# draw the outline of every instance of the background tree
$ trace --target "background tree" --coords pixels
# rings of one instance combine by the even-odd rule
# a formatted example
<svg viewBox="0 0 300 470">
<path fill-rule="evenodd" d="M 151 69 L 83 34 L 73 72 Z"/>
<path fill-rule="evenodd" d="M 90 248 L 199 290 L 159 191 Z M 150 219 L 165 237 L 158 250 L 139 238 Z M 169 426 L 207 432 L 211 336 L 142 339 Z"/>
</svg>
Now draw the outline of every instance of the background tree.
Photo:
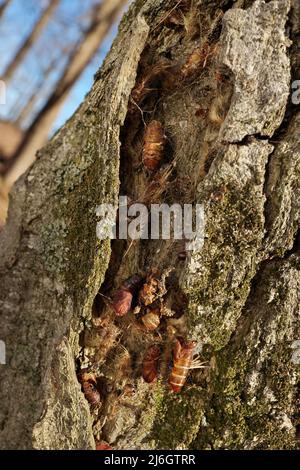
<svg viewBox="0 0 300 470">
<path fill-rule="evenodd" d="M 4 15 L 5 11 L 11 2 L 11 0 L 4 0 L 0 6 L 0 18 Z"/>
<path fill-rule="evenodd" d="M 36 13 L 33 20 L 24 4 L 18 6 L 16 2 L 11 4 L 27 24 L 25 14 L 29 14 L 31 29 L 6 66 L 2 75 L 7 80 L 14 74 L 7 87 L 7 105 L 1 109 L 5 118 L 0 123 L 1 140 L 0 145 L 0 171 L 3 176 L 0 180 L 1 191 L 0 206 L 0 223 L 4 223 L 7 210 L 8 191 L 17 177 L 25 171 L 34 159 L 36 151 L 45 143 L 51 131 L 59 124 L 58 119 L 61 114 L 62 108 L 75 84 L 79 82 L 74 108 L 79 103 L 80 95 L 84 97 L 86 77 L 79 79 L 85 70 L 91 77 L 99 65 L 99 57 L 103 57 L 105 51 L 109 47 L 110 35 L 114 35 L 114 25 L 119 18 L 122 10 L 127 5 L 127 0 L 104 1 L 96 0 L 69 3 L 54 1 L 48 2 L 43 10 L 40 0 L 32 5 L 26 4 Z M 16 40 L 8 35 L 6 39 L 9 46 Z M 98 51 L 97 63 L 91 61 Z M 8 33 L 12 30 L 7 23 Z M 18 28 L 16 17 L 14 27 Z M 9 174 L 5 175 L 9 169 Z"/>
<path fill-rule="evenodd" d="M 76 47 L 65 67 L 56 87 L 53 91 L 27 131 L 21 144 L 10 162 L 13 166 L 5 177 L 5 181 L 9 186 L 14 183 L 19 176 L 25 171 L 34 160 L 36 152 L 45 142 L 61 108 L 74 84 L 78 79 L 97 51 L 100 45 L 117 19 L 122 9 L 126 4 L 128 0 L 104 0 L 97 5 L 92 16 L 92 21 L 90 26 L 83 36 L 78 47 Z"/>
<path fill-rule="evenodd" d="M 34 43 L 38 38 L 52 16 L 56 8 L 58 7 L 60 0 L 49 0 L 48 6 L 42 11 L 41 15 L 36 22 L 31 32 L 19 49 L 15 55 L 7 66 L 2 78 L 7 84 L 14 73 L 24 59 L 24 58 Z"/>
<path fill-rule="evenodd" d="M 140 0 L 134 3 L 121 23 L 119 34 L 89 94 L 77 112 L 41 151 L 34 165 L 19 180 L 12 192 L 9 220 L 1 235 L 1 338 L 7 346 L 7 366 L 0 366 L 0 443 L 2 448 L 94 448 L 96 440 L 105 440 L 117 449 L 176 449 L 299 448 L 299 324 L 299 189 L 299 108 L 291 102 L 290 81 L 296 79 L 300 70 L 298 14 L 298 3 L 286 0 L 258 1 L 206 1 Z M 127 194 L 132 201 L 154 202 L 204 203 L 206 218 L 204 247 L 179 258 L 184 246 L 181 242 L 156 240 L 129 245 L 130 241 L 99 241 L 96 236 L 96 207 L 102 203 L 115 203 L 119 194 Z M 141 318 L 130 313 L 117 319 L 107 300 L 130 274 L 148 272 L 153 266 L 169 272 L 165 308 L 158 333 L 141 329 Z M 208 368 L 192 373 L 180 394 L 172 394 L 166 382 L 173 341 L 176 335 L 194 339 Z M 153 175 L 141 168 L 144 127 L 153 118 L 163 123 L 168 139 L 162 168 Z M 92 367 L 101 394 L 101 407 L 90 408 L 80 389 L 76 375 L 84 367 Z M 141 362 L 149 345 L 161 346 L 161 379 L 150 385 L 142 380 Z M 135 397 L 127 391 L 135 386 Z"/>
</svg>

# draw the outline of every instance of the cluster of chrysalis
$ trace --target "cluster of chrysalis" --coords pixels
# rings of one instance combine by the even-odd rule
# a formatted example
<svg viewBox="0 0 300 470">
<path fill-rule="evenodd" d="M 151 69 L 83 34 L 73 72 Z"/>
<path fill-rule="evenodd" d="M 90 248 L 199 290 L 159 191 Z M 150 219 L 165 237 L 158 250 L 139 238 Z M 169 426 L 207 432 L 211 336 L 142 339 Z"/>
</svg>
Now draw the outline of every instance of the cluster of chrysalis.
<svg viewBox="0 0 300 470">
<path fill-rule="evenodd" d="M 127 314 L 132 310 L 137 314 L 141 311 L 144 313 L 140 316 L 140 320 L 146 331 L 154 331 L 159 327 L 164 308 L 163 297 L 166 293 L 165 282 L 161 277 L 159 271 L 154 269 L 149 272 L 144 279 L 140 276 L 136 274 L 127 279 L 114 293 L 112 300 L 112 307 L 117 316 L 123 316 Z M 186 341 L 181 337 L 176 337 L 174 342 L 173 355 L 173 365 L 169 378 L 169 385 L 174 392 L 180 392 L 186 381 L 188 371 L 193 368 L 199 368 L 204 366 L 196 360 L 193 360 L 196 346 L 196 342 L 192 341 Z M 161 349 L 159 345 L 154 344 L 148 348 L 143 359 L 142 372 L 142 376 L 147 383 L 155 382 L 159 374 L 159 365 L 161 354 Z M 137 293 L 137 305 L 133 308 L 132 302 Z"/>
<path fill-rule="evenodd" d="M 163 77 L 161 82 L 165 82 L 166 86 L 170 89 L 178 84 L 178 80 L 185 81 L 191 78 L 200 68 L 204 68 L 211 57 L 216 54 L 216 46 L 212 46 L 206 43 L 204 45 L 196 47 L 183 65 L 172 66 L 163 62 L 158 64 L 137 83 L 131 94 L 128 110 L 129 115 L 133 115 L 140 111 L 140 106 L 143 101 L 151 91 L 151 84 L 156 77 Z M 146 127 L 144 135 L 143 155 L 142 159 L 145 168 L 151 172 L 158 170 L 163 158 L 166 141 L 166 137 L 162 123 L 157 120 L 151 120 Z M 208 110 L 200 108 L 196 115 L 205 118 L 207 114 Z M 222 80 L 222 76 L 218 71 L 216 75 L 216 80 Z"/>
</svg>

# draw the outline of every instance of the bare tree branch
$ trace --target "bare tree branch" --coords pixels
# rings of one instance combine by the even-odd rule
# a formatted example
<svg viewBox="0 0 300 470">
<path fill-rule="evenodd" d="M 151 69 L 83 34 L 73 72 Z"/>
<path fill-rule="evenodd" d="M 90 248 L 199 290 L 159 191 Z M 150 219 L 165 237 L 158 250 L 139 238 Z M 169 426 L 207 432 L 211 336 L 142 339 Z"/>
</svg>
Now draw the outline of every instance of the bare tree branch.
<svg viewBox="0 0 300 470">
<path fill-rule="evenodd" d="M 51 18 L 55 10 L 58 6 L 61 0 L 49 0 L 49 3 L 47 7 L 42 13 L 40 17 L 34 26 L 30 34 L 14 56 L 4 72 L 2 78 L 6 83 L 9 82 L 16 70 L 24 59 L 30 50 L 32 46 L 40 36 L 43 30 Z"/>
<path fill-rule="evenodd" d="M 0 7 L 0 19 L 3 16 L 7 8 L 11 2 L 13 0 L 4 0 Z"/>
<path fill-rule="evenodd" d="M 13 159 L 10 160 L 11 167 L 5 177 L 6 182 L 10 186 L 28 167 L 34 161 L 36 152 L 45 142 L 56 118 L 71 89 L 85 68 L 91 60 L 106 36 L 117 19 L 128 0 L 105 0 L 96 7 L 93 21 L 90 27 L 86 32 L 83 39 L 65 67 L 57 87 L 48 99 L 46 103 L 26 133 L 24 140 Z"/>
</svg>

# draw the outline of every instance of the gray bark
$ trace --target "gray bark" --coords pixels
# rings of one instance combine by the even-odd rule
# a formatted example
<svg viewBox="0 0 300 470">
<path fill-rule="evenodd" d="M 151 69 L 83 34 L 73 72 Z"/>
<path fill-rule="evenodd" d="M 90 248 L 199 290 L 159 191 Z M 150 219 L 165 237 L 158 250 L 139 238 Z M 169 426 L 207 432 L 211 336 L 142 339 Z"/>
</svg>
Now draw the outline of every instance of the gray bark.
<svg viewBox="0 0 300 470">
<path fill-rule="evenodd" d="M 298 13 L 298 3 L 285 0 L 232 2 L 193 2 L 197 9 L 190 12 L 189 1 L 182 4 L 183 24 L 169 27 L 168 20 L 177 1 L 141 0 L 134 3 L 122 21 L 118 36 L 84 103 L 73 117 L 38 155 L 36 162 L 18 182 L 12 192 L 8 223 L 1 235 L 1 334 L 7 349 L 7 365 L 1 366 L 0 413 L 0 448 L 83 449 L 94 448 L 94 439 L 108 441 L 115 449 L 242 449 L 299 448 L 299 372 L 297 342 L 300 338 L 299 305 L 300 266 L 299 259 L 299 110 L 291 101 L 290 83 L 300 71 Z M 163 121 L 170 144 L 168 164 L 173 175 L 154 196 L 160 201 L 204 203 L 206 220 L 205 242 L 202 249 L 188 255 L 186 261 L 178 261 L 181 243 L 159 240 L 130 244 L 97 240 L 95 208 L 101 203 L 115 203 L 119 192 L 143 203 L 149 195 L 149 175 L 139 168 L 143 127 L 140 111 L 126 116 L 130 94 L 133 88 L 166 54 L 172 67 L 151 86 L 152 90 L 140 106 L 146 121 L 151 117 Z M 142 381 L 140 363 L 148 345 L 158 342 L 166 353 L 173 342 L 162 328 L 160 334 L 143 331 L 133 314 L 117 320 L 105 303 L 99 304 L 98 291 L 107 296 L 129 275 L 155 267 L 162 269 L 174 268 L 169 277 L 168 294 L 179 302 L 180 319 L 164 318 L 165 323 L 176 327 L 179 333 L 196 340 L 209 367 L 191 374 L 180 395 L 171 393 L 163 377 L 151 386 Z M 102 407 L 98 410 L 90 409 L 77 382 L 75 370 L 91 366 L 101 383 Z M 205 43 L 218 44 L 217 53 L 187 82 L 175 78 L 195 47 Z M 120 396 L 126 384 L 135 384 L 135 397 Z M 208 110 L 206 119 L 199 119 L 199 108 Z M 124 355 L 128 353 L 132 363 L 124 367 Z"/>
</svg>

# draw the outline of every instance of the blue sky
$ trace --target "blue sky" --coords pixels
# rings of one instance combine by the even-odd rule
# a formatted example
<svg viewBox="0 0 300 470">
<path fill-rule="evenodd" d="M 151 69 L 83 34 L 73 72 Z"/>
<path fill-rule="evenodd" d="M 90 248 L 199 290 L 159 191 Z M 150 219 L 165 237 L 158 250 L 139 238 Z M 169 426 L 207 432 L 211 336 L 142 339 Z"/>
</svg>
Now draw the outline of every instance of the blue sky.
<svg viewBox="0 0 300 470">
<path fill-rule="evenodd" d="M 98 0 L 62 0 L 52 19 L 41 35 L 40 39 L 26 58 L 7 87 L 7 104 L 0 107 L 0 119 L 15 119 L 28 97 L 38 88 L 43 95 L 37 97 L 36 111 L 42 106 L 45 98 L 55 86 L 55 82 L 67 59 L 67 54 L 61 54 L 61 48 L 70 46 L 74 41 L 80 37 L 80 32 L 78 26 L 78 17 L 85 19 L 90 8 Z M 43 9 L 48 4 L 48 0 L 13 0 L 0 21 L 0 75 L 28 34 Z M 86 69 L 74 87 L 60 113 L 53 130 L 61 126 L 75 111 L 92 85 L 94 75 L 101 65 L 103 60 L 106 55 L 117 32 L 117 25 L 115 25 L 90 64 Z M 43 71 L 48 68 L 51 61 L 56 61 L 56 65 L 48 77 L 46 82 L 43 81 Z M 30 121 L 25 123 L 29 125 Z M 39 86 L 43 83 L 43 87 Z"/>
<path fill-rule="evenodd" d="M 55 124 L 54 129 L 61 127 L 64 123 L 74 112 L 80 104 L 84 98 L 86 94 L 91 88 L 93 83 L 93 79 L 94 75 L 100 67 L 106 55 L 109 50 L 113 40 L 117 32 L 117 24 L 111 32 L 103 44 L 91 63 L 86 69 L 77 83 L 73 88 L 70 94 L 66 103 L 63 107 L 59 116 Z"/>
</svg>

